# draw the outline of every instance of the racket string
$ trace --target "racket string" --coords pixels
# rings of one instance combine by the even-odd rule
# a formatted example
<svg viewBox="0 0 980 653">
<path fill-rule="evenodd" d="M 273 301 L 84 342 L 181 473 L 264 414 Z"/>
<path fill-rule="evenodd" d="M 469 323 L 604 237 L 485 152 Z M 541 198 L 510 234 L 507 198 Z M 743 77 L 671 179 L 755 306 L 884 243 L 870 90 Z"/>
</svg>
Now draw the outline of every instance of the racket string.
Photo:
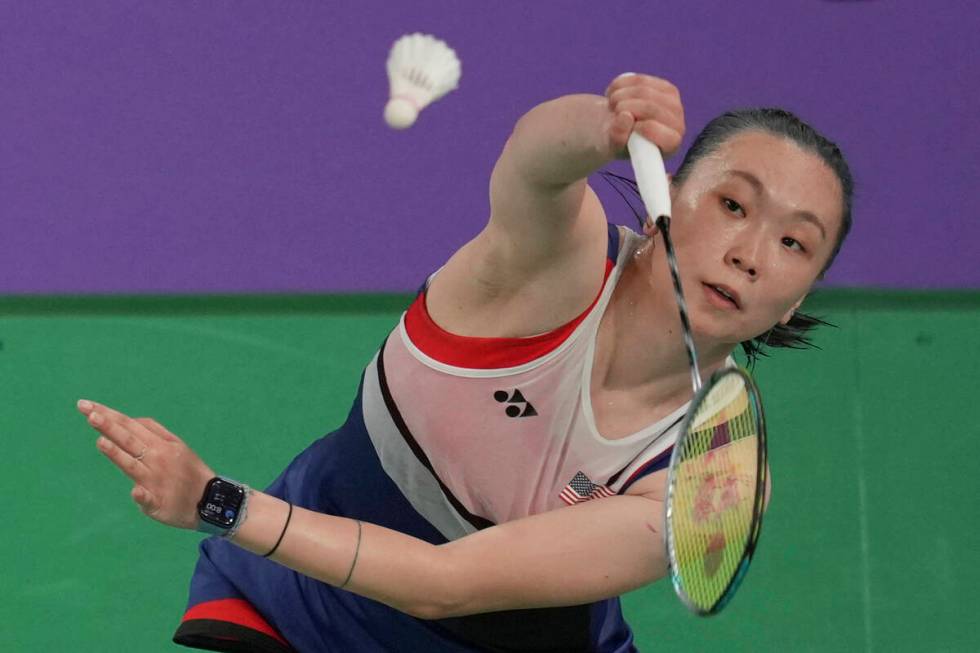
<svg viewBox="0 0 980 653">
<path fill-rule="evenodd" d="M 758 533 L 758 520 L 753 517 L 757 509 L 761 469 L 757 465 L 757 451 L 764 443 L 757 405 L 739 374 L 730 374 L 735 383 L 725 388 L 725 378 L 708 393 L 715 401 L 702 400 L 690 422 L 689 433 L 678 445 L 679 470 L 673 487 L 672 508 L 672 576 L 691 606 L 700 613 L 709 614 L 721 608 L 741 575 Z"/>
</svg>

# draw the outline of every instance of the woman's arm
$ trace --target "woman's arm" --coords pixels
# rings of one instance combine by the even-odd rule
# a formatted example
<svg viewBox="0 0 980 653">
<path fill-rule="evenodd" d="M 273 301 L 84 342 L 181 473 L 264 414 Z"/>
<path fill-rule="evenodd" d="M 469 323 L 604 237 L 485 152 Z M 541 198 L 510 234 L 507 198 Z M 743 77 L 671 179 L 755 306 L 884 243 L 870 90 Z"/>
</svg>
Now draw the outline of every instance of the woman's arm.
<svg viewBox="0 0 980 653">
<path fill-rule="evenodd" d="M 289 525 L 272 559 L 306 575 L 339 587 L 350 576 L 345 589 L 388 604 L 409 614 L 428 619 L 510 609 L 580 604 L 620 594 L 662 577 L 665 572 L 663 537 L 659 527 L 663 520 L 662 495 L 651 489 L 647 495 L 609 497 L 501 524 L 443 545 L 436 546 L 393 530 L 366 523 L 359 522 L 294 507 Z M 147 516 L 166 524 L 191 530 L 198 526 L 197 504 L 214 473 L 181 439 L 150 418 L 134 419 L 103 405 L 79 403 L 79 409 L 101 434 L 97 447 L 136 484 L 130 494 Z M 269 552 L 283 532 L 289 506 L 280 499 L 254 491 L 244 521 L 232 542 L 259 555 Z"/>
<path fill-rule="evenodd" d="M 295 508 L 285 534 L 272 559 L 301 573 L 339 587 L 351 572 L 346 590 L 379 601 L 420 618 L 433 619 L 499 610 L 580 604 L 615 596 L 663 577 L 665 570 L 662 503 L 642 496 L 618 496 L 593 501 L 501 524 L 438 547 L 393 530 L 366 523 L 359 525 L 353 520 Z M 247 518 L 232 542 L 258 555 L 268 552 L 279 538 L 289 509 L 284 501 L 261 493 L 253 493 Z"/>
<path fill-rule="evenodd" d="M 607 220 L 601 205 L 585 178 L 618 156 L 624 156 L 627 139 L 634 130 L 648 137 L 666 152 L 673 152 L 680 143 L 685 125 L 678 91 L 670 82 L 641 74 L 614 79 L 604 95 L 568 95 L 539 105 L 520 118 L 495 165 L 490 182 L 491 215 L 485 228 L 450 258 L 428 290 L 427 305 L 431 317 L 442 327 L 460 335 L 523 336 L 551 330 L 576 316 L 593 301 L 601 285 L 607 246 Z M 496 324 L 496 329 L 487 332 L 488 323 Z"/>
<path fill-rule="evenodd" d="M 581 215 L 586 194 L 585 178 L 616 158 L 625 156 L 626 141 L 634 129 L 648 138 L 669 155 L 680 145 L 684 129 L 683 112 L 678 91 L 669 81 L 645 75 L 633 75 L 614 79 L 603 96 L 582 94 L 565 96 L 538 105 L 518 121 L 495 166 L 491 179 L 491 225 L 519 232 L 531 230 L 541 235 L 559 234 Z"/>
</svg>

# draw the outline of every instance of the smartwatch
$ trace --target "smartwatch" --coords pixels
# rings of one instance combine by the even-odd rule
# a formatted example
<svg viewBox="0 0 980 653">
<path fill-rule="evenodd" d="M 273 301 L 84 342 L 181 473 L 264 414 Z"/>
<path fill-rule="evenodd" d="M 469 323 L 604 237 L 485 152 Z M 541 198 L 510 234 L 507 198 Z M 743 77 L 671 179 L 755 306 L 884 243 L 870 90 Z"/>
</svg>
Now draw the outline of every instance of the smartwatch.
<svg viewBox="0 0 980 653">
<path fill-rule="evenodd" d="M 245 519 L 250 488 L 229 478 L 217 476 L 208 482 L 202 497 L 198 505 L 198 531 L 223 537 L 231 537 Z"/>
</svg>

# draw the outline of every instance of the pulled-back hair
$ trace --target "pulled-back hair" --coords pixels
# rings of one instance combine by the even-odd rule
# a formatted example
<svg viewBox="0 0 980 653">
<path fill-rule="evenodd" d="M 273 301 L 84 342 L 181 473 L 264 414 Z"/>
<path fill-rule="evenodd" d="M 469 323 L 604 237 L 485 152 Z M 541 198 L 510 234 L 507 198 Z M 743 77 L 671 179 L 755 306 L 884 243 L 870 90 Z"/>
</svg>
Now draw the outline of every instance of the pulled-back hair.
<svg viewBox="0 0 980 653">
<path fill-rule="evenodd" d="M 838 146 L 792 113 L 781 108 L 750 108 L 727 112 L 711 120 L 693 141 L 671 182 L 677 186 L 682 185 L 697 163 L 735 135 L 750 130 L 759 131 L 788 139 L 804 150 L 818 156 L 835 174 L 842 188 L 841 224 L 831 255 L 817 278 L 822 278 L 837 256 L 852 224 L 851 212 L 854 182 L 848 165 Z M 778 323 L 765 333 L 741 343 L 750 363 L 759 355 L 766 355 L 763 347 L 803 348 L 813 346 L 808 333 L 816 326 L 829 324 L 821 319 L 796 310 L 786 325 Z M 601 171 L 600 175 L 626 200 L 621 188 L 625 186 L 635 198 L 640 197 L 635 181 L 607 171 Z M 641 230 L 645 217 L 628 198 L 627 203 L 640 223 Z"/>
</svg>

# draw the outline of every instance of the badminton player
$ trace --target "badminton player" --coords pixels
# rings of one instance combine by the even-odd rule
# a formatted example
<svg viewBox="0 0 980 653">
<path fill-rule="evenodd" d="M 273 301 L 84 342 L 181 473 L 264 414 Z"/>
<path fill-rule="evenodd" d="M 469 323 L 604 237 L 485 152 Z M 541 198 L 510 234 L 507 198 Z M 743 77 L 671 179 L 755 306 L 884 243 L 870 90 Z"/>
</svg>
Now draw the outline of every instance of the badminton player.
<svg viewBox="0 0 980 653">
<path fill-rule="evenodd" d="M 617 597 L 664 577 L 663 495 L 670 448 L 691 396 L 690 376 L 664 251 L 648 220 L 636 231 L 612 225 L 586 178 L 623 156 L 630 132 L 637 131 L 670 155 L 679 147 L 686 128 L 677 87 L 655 76 L 635 75 L 615 79 L 602 95 L 567 95 L 534 107 L 516 123 L 490 178 L 491 209 L 488 224 L 431 276 L 364 371 L 347 423 L 299 454 L 266 491 L 253 490 L 200 459 L 180 438 L 152 419 L 128 417 L 104 405 L 80 402 L 79 409 L 100 434 L 95 444 L 134 484 L 131 495 L 146 515 L 168 525 L 207 532 L 190 584 L 190 601 L 174 638 L 180 645 L 222 651 L 380 652 L 561 651 L 624 652 L 636 649 Z M 851 176 L 839 148 L 790 113 L 767 109 L 732 112 L 716 119 L 699 135 L 672 180 L 673 232 L 703 377 L 731 362 L 734 349 L 801 345 L 814 322 L 798 310 L 808 292 L 832 262 L 850 226 Z"/>
</svg>

